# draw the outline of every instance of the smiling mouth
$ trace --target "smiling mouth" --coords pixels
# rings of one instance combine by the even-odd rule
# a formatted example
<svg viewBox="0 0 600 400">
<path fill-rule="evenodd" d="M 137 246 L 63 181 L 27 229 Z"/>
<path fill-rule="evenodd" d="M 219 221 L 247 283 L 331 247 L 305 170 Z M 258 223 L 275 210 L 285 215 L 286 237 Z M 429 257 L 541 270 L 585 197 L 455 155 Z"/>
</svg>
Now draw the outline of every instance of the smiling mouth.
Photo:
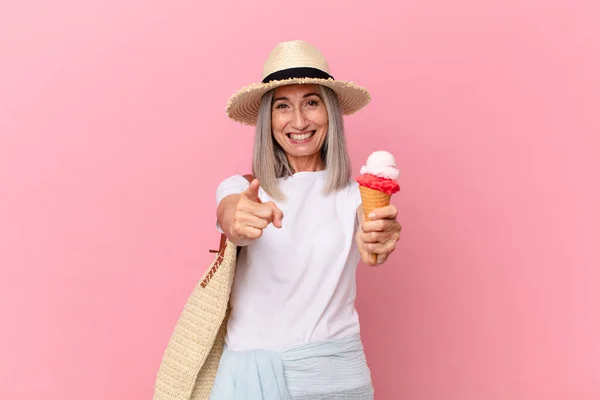
<svg viewBox="0 0 600 400">
<path fill-rule="evenodd" d="M 309 131 L 311 132 L 301 133 L 287 133 L 286 136 L 292 140 L 294 141 L 298 141 L 299 142 L 304 141 L 312 137 L 316 132 L 317 131 Z"/>
</svg>

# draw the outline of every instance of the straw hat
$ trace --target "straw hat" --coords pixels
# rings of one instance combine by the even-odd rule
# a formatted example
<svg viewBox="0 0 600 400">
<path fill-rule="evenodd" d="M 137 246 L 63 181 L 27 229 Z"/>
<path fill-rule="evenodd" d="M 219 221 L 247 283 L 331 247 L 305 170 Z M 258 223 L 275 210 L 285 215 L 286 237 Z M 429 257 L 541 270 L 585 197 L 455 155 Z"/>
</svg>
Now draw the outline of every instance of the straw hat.
<svg viewBox="0 0 600 400">
<path fill-rule="evenodd" d="M 312 45 L 304 41 L 297 40 L 279 43 L 270 53 L 264 65 L 261 83 L 253 83 L 242 88 L 232 95 L 227 103 L 226 112 L 231 119 L 247 125 L 255 125 L 262 96 L 268 91 L 281 86 L 293 84 L 316 84 L 325 86 L 330 88 L 337 94 L 343 114 L 347 115 L 354 113 L 365 106 L 370 100 L 370 95 L 366 89 L 352 82 L 336 80 L 330 74 L 328 63 L 322 53 Z"/>
</svg>

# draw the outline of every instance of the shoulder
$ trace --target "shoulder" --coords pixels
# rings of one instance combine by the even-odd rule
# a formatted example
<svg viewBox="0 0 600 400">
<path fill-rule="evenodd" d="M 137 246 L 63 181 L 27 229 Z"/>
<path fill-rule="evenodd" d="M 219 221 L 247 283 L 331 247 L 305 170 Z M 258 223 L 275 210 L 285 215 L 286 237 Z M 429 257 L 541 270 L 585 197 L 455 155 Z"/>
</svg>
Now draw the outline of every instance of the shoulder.
<svg viewBox="0 0 600 400">
<path fill-rule="evenodd" d="M 362 204 L 362 201 L 358 184 L 355 180 L 350 180 L 347 185 L 340 189 L 336 190 L 337 196 L 342 196 L 343 200 L 356 209 Z"/>
<path fill-rule="evenodd" d="M 356 203 L 356 207 L 362 203 L 360 192 L 358 184 L 355 180 L 351 180 L 348 184 L 344 189 L 345 193 L 350 199 Z"/>
<path fill-rule="evenodd" d="M 233 175 L 226 178 L 219 183 L 219 186 L 243 186 L 245 191 L 245 189 L 249 186 L 249 183 L 247 179 L 242 175 Z"/>
</svg>

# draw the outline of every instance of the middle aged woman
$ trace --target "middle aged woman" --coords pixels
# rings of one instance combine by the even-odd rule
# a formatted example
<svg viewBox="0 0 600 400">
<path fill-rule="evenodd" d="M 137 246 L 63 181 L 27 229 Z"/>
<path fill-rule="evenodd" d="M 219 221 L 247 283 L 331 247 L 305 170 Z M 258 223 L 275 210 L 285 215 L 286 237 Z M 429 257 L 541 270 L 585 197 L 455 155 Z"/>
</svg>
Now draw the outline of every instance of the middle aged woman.
<svg viewBox="0 0 600 400">
<path fill-rule="evenodd" d="M 231 242 L 242 247 L 237 263 L 230 300 L 231 311 L 227 324 L 226 344 L 211 394 L 212 400 L 251 399 L 373 399 L 374 392 L 361 341 L 359 320 L 355 305 L 355 271 L 360 260 L 369 265 L 383 264 L 394 250 L 402 228 L 396 220 L 397 210 L 393 205 L 375 210 L 368 222 L 363 218 L 359 190 L 351 175 L 351 166 L 344 133 L 343 114 L 355 113 L 370 101 L 369 93 L 359 85 L 332 79 L 324 56 L 313 46 L 300 40 L 277 44 L 265 63 L 262 83 L 249 85 L 232 96 L 227 107 L 229 118 L 256 127 L 253 154 L 253 182 L 239 175 L 224 179 L 217 188 L 217 227 Z M 376 261 L 372 261 L 370 254 L 377 254 Z"/>
</svg>

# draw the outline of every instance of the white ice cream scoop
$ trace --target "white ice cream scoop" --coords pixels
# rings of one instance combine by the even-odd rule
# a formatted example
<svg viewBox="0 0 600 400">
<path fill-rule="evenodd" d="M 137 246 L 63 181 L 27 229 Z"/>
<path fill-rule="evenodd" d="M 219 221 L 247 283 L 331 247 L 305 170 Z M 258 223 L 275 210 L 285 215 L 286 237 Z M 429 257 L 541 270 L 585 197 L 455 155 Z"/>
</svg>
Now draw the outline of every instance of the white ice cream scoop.
<svg viewBox="0 0 600 400">
<path fill-rule="evenodd" d="M 366 165 L 362 166 L 360 170 L 360 175 L 368 174 L 377 176 L 383 178 L 395 180 L 400 176 L 400 171 L 396 167 L 395 159 L 392 154 L 386 151 L 375 151 L 367 158 Z"/>
</svg>

